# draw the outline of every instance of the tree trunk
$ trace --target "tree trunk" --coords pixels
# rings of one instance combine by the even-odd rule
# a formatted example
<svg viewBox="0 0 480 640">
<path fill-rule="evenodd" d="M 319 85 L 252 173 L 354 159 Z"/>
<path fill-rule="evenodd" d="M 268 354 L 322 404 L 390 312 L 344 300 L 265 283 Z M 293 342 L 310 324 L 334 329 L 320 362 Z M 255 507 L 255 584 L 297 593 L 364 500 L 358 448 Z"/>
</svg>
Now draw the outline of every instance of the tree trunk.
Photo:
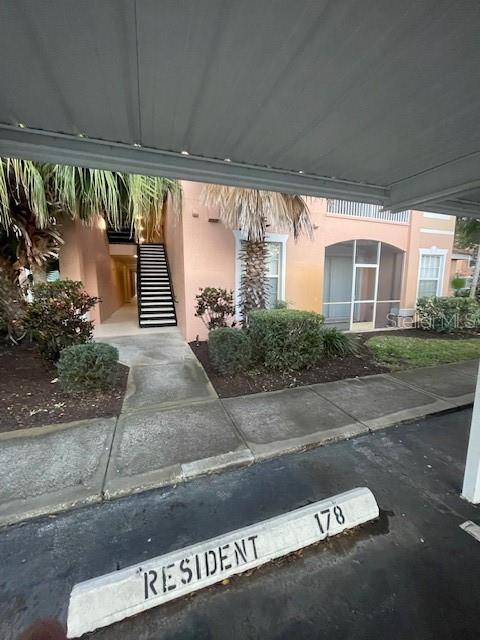
<svg viewBox="0 0 480 640">
<path fill-rule="evenodd" d="M 266 272 L 267 246 L 265 241 L 260 242 L 246 241 L 242 242 L 240 254 L 240 258 L 243 264 L 240 288 L 240 302 L 241 306 L 242 322 L 246 322 L 248 314 L 252 309 L 265 308 L 266 298 Z"/>
<path fill-rule="evenodd" d="M 11 341 L 15 343 L 22 339 L 25 334 L 24 325 L 24 321 L 26 309 L 26 304 L 20 288 L 18 284 L 17 272 L 12 262 L 0 257 L 0 323 L 3 327 Z"/>
<path fill-rule="evenodd" d="M 472 278 L 472 282 L 470 290 L 470 298 L 476 298 L 476 291 L 480 276 L 480 243 L 477 248 L 476 263 L 473 276 Z"/>
</svg>

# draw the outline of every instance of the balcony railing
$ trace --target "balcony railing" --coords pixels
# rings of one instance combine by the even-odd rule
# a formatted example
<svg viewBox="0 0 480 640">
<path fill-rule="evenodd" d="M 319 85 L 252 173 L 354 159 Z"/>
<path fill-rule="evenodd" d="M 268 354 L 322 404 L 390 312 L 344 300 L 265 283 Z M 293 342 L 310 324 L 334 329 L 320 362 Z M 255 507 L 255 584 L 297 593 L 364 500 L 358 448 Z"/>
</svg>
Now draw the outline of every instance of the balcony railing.
<svg viewBox="0 0 480 640">
<path fill-rule="evenodd" d="M 360 218 L 373 219 L 393 223 L 409 223 L 410 219 L 410 211 L 404 211 L 396 213 L 388 211 L 381 211 L 380 205 L 375 205 L 357 202 L 332 199 L 327 199 L 327 212 L 333 214 Z"/>
</svg>

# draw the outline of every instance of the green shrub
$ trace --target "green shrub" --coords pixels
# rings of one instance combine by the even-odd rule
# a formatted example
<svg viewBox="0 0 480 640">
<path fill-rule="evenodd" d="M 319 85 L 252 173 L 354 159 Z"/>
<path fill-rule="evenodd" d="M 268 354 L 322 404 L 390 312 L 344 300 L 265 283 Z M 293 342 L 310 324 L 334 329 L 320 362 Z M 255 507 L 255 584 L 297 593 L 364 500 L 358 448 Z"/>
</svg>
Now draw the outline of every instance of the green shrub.
<svg viewBox="0 0 480 640">
<path fill-rule="evenodd" d="M 358 350 L 357 341 L 350 335 L 345 333 L 334 327 L 329 328 L 324 328 L 322 332 L 322 347 L 323 353 L 326 357 L 343 356 L 355 354 Z"/>
<path fill-rule="evenodd" d="M 452 278 L 451 282 L 451 286 L 454 291 L 454 295 L 459 295 L 461 291 L 465 289 L 466 285 L 466 278 L 463 277 L 457 274 Z"/>
<path fill-rule="evenodd" d="M 59 383 L 65 391 L 76 393 L 98 391 L 106 391 L 112 388 L 115 383 L 117 373 L 118 349 L 108 344 L 91 342 L 85 344 L 73 345 L 62 350 L 57 364 Z"/>
<path fill-rule="evenodd" d="M 269 310 L 256 310 L 249 313 L 248 320 L 248 329 L 252 342 L 252 351 L 261 364 L 270 369 L 285 370 L 298 370 L 312 366 L 318 361 L 322 354 L 322 330 L 324 319 L 322 315 L 312 312 L 289 309 L 273 309 Z"/>
<path fill-rule="evenodd" d="M 428 297 L 419 299 L 417 303 L 416 314 L 417 324 L 418 328 L 442 333 L 446 333 L 476 328 L 480 327 L 480 303 L 474 299 L 462 297 Z"/>
<path fill-rule="evenodd" d="M 233 298 L 233 291 L 228 291 L 222 288 L 207 287 L 200 289 L 200 293 L 196 297 L 195 315 L 200 318 L 207 328 L 211 330 L 216 328 L 228 326 L 228 319 L 232 317 L 235 313 L 235 306 Z M 232 322 L 232 326 L 236 323 Z"/>
<path fill-rule="evenodd" d="M 250 339 L 246 331 L 227 327 L 223 327 L 210 331 L 208 341 L 209 359 L 215 369 L 222 374 L 234 374 L 247 368 L 251 361 L 252 352 Z"/>
<path fill-rule="evenodd" d="M 85 318 L 85 314 L 98 302 L 98 298 L 89 296 L 84 289 L 81 282 L 66 280 L 41 283 L 34 286 L 33 291 L 33 302 L 28 305 L 25 325 L 38 345 L 43 356 L 50 360 L 57 360 L 62 350 L 66 347 L 87 342 L 91 339 L 93 331 L 93 323 Z"/>
</svg>

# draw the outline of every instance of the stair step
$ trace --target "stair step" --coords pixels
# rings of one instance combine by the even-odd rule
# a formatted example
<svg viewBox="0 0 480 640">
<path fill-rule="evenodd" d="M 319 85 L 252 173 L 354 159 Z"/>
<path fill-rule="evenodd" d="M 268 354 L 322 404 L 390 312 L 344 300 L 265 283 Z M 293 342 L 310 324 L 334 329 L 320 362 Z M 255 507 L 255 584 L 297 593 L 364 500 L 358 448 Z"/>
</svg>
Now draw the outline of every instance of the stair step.
<svg viewBox="0 0 480 640">
<path fill-rule="evenodd" d="M 144 280 L 152 280 L 160 278 L 166 279 L 170 278 L 167 271 L 163 272 L 151 273 L 147 274 L 141 273 L 141 279 Z"/>
<path fill-rule="evenodd" d="M 139 245 L 139 266 L 138 281 L 139 303 L 139 327 L 177 326 L 174 302 L 168 265 L 164 244 L 154 244 L 146 245 Z"/>
<path fill-rule="evenodd" d="M 150 301 L 171 299 L 172 295 L 170 291 L 158 292 L 150 291 L 146 291 L 148 292 L 144 292 L 143 296 L 140 298 L 145 299 Z"/>
<path fill-rule="evenodd" d="M 146 313 L 150 313 L 150 311 L 173 311 L 173 303 L 171 302 L 167 304 L 161 304 L 157 303 L 148 305 L 142 304 L 140 305 L 140 309 L 141 311 Z"/>
<path fill-rule="evenodd" d="M 150 289 L 154 288 L 170 286 L 170 284 L 169 279 L 166 279 L 162 281 L 149 282 L 145 283 L 141 281 L 140 284 L 140 289 L 144 288 L 145 289 Z"/>
<path fill-rule="evenodd" d="M 142 308 L 146 306 L 146 308 L 160 306 L 160 307 L 173 306 L 173 299 L 170 295 L 169 297 L 162 300 L 153 300 L 149 299 L 145 300 L 140 300 L 140 305 Z"/>
<path fill-rule="evenodd" d="M 144 292 L 144 294 L 141 298 L 149 301 L 164 300 L 168 300 L 172 298 L 171 292 Z"/>
<path fill-rule="evenodd" d="M 170 282 L 168 278 L 164 280 L 157 280 L 153 282 L 144 282 L 140 281 L 140 289 L 144 288 L 149 289 L 160 287 L 170 286 Z"/>
<path fill-rule="evenodd" d="M 149 280 L 141 280 L 140 285 L 143 286 L 158 286 L 170 284 L 170 281 L 168 277 L 164 278 L 156 278 Z"/>
<path fill-rule="evenodd" d="M 155 318 L 171 318 L 175 318 L 175 314 L 171 311 L 163 313 L 159 311 L 160 312 L 154 313 L 141 313 L 140 315 L 140 319 L 144 320 L 142 319 L 152 320 Z"/>
<path fill-rule="evenodd" d="M 154 292 L 148 291 L 143 293 L 148 297 L 144 299 L 147 301 L 154 302 L 158 299 L 162 301 L 172 300 L 172 296 L 170 292 L 166 291 L 167 292 L 160 292 L 156 293 Z"/>
<path fill-rule="evenodd" d="M 140 326 L 143 327 L 176 327 L 177 325 L 176 321 L 174 320 L 163 320 L 163 321 L 159 319 L 160 320 L 140 320 Z"/>
</svg>

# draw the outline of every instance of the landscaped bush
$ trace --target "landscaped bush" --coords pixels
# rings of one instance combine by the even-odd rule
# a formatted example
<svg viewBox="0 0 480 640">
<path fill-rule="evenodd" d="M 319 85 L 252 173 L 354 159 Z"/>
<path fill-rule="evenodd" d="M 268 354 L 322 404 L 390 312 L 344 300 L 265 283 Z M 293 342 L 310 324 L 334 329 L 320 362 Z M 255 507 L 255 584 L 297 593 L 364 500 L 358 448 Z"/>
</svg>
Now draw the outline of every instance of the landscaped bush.
<svg viewBox="0 0 480 640">
<path fill-rule="evenodd" d="M 118 349 L 108 344 L 91 342 L 84 344 L 73 345 L 62 350 L 57 364 L 59 383 L 65 391 L 76 393 L 98 391 L 106 391 L 112 388 L 115 383 L 117 373 Z"/>
<path fill-rule="evenodd" d="M 462 331 L 468 329 L 480 328 L 480 303 L 474 299 L 462 297 L 427 297 L 418 300 L 416 310 L 418 327 L 422 329 L 444 333 L 458 331 Z"/>
<path fill-rule="evenodd" d="M 33 290 L 33 302 L 28 305 L 25 325 L 38 345 L 43 356 L 50 360 L 57 360 L 62 350 L 66 347 L 87 342 L 91 339 L 93 331 L 93 322 L 87 320 L 84 316 L 100 299 L 88 295 L 81 282 L 66 280 L 57 281 L 37 284 Z"/>
<path fill-rule="evenodd" d="M 200 290 L 200 294 L 196 296 L 195 316 L 200 317 L 209 330 L 221 327 L 228 327 L 228 321 L 235 313 L 235 306 L 233 298 L 233 292 L 220 288 L 208 287 Z"/>
<path fill-rule="evenodd" d="M 323 353 L 326 357 L 343 356 L 355 354 L 357 352 L 358 348 L 356 340 L 351 336 L 334 327 L 329 328 L 324 328 L 322 332 L 322 347 Z"/>
<path fill-rule="evenodd" d="M 323 344 L 322 331 L 324 320 L 323 316 L 317 313 L 290 309 L 273 309 L 271 310 L 256 310 L 249 313 L 248 320 L 248 329 L 252 342 L 253 353 L 256 359 L 267 368 L 282 370 L 297 370 L 313 366 L 321 357 Z"/>
<path fill-rule="evenodd" d="M 465 290 L 466 284 L 466 278 L 463 277 L 457 274 L 452 278 L 451 282 L 451 286 L 454 291 L 454 295 L 457 296 L 461 295 L 461 293 Z"/>
<path fill-rule="evenodd" d="M 223 327 L 210 331 L 208 341 L 209 359 L 215 369 L 222 374 L 233 374 L 243 370 L 248 366 L 251 361 L 252 351 L 250 338 L 245 330 Z"/>
</svg>

